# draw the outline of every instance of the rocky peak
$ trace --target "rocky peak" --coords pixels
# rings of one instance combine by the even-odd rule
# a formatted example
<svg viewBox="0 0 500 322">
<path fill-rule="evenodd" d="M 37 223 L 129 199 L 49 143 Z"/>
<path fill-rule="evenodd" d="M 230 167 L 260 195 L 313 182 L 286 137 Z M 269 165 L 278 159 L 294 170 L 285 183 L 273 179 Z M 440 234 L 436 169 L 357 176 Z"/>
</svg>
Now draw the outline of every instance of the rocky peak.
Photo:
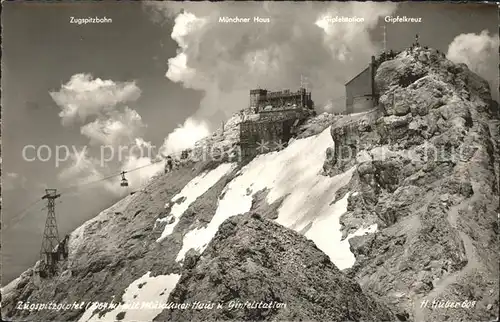
<svg viewBox="0 0 500 322">
<path fill-rule="evenodd" d="M 248 213 L 225 220 L 201 257 L 195 254 L 189 266 L 184 266 L 184 272 L 178 284 L 171 294 L 169 301 L 181 303 L 189 303 L 222 304 L 218 309 L 180 310 L 165 310 L 155 321 L 206 320 L 306 320 L 329 321 L 355 321 L 364 320 L 391 321 L 398 320 L 389 309 L 362 291 L 358 284 L 348 279 L 332 263 L 327 255 L 320 251 L 313 242 L 295 232 L 264 218 L 257 214 Z M 237 308 L 238 304 L 245 308 Z"/>
<path fill-rule="evenodd" d="M 402 52 L 393 59 L 384 62 L 378 67 L 375 79 L 376 85 L 380 93 L 380 97 L 381 107 L 386 107 L 387 114 L 397 114 L 392 113 L 391 104 L 391 100 L 398 101 L 393 95 L 403 94 L 404 91 L 418 91 L 430 90 L 429 94 L 438 99 L 437 102 L 445 102 L 451 99 L 458 100 L 474 100 L 481 99 L 488 103 L 491 99 L 490 89 L 488 83 L 483 79 L 469 70 L 465 64 L 456 64 L 445 58 L 444 54 L 440 53 L 434 49 L 426 49 L 421 47 L 417 47 L 410 50 L 406 50 Z M 427 108 L 432 108 L 433 105 L 425 104 L 424 110 L 416 114 L 424 114 Z M 398 114 L 404 114 L 403 112 L 399 112 Z"/>
<path fill-rule="evenodd" d="M 349 273 L 359 281 L 363 289 L 372 291 L 399 308 L 411 313 L 413 319 L 421 321 L 443 319 L 489 320 L 498 310 L 498 302 L 491 294 L 498 294 L 498 269 L 498 242 L 495 230 L 499 210 L 498 165 L 500 158 L 498 147 L 498 104 L 491 100 L 490 90 L 487 82 L 472 72 L 463 64 L 454 64 L 435 50 L 416 47 L 398 54 L 394 59 L 383 62 L 377 69 L 375 80 L 380 93 L 379 105 L 371 118 L 365 117 L 349 124 L 335 124 L 330 128 L 335 147 L 326 151 L 325 172 L 333 176 L 355 166 L 356 173 L 344 191 L 355 192 L 348 197 L 348 210 L 341 218 L 344 237 L 360 227 L 376 223 L 380 230 L 376 234 L 350 238 L 351 248 L 358 260 Z M 458 302 L 467 300 L 477 303 L 476 310 L 434 310 L 419 305 L 424 301 L 437 298 Z"/>
<path fill-rule="evenodd" d="M 378 66 L 376 81 L 380 92 L 379 109 L 348 116 L 319 115 L 306 121 L 299 129 L 299 138 L 282 150 L 257 158 L 248 164 L 230 164 L 219 161 L 199 162 L 159 176 L 139 192 L 127 197 L 75 230 L 70 240 L 70 260 L 65 272 L 55 277 L 40 280 L 29 270 L 3 291 L 2 314 L 15 320 L 125 320 L 129 321 L 202 320 L 345 320 L 485 321 L 495 319 L 498 306 L 498 176 L 498 105 L 491 101 L 487 83 L 462 65 L 453 64 L 434 50 L 413 48 Z M 138 301 L 169 303 L 198 303 L 200 309 L 176 310 L 157 308 L 143 311 L 123 308 L 99 310 L 90 309 L 29 311 L 16 309 L 17 302 L 108 302 L 112 300 L 122 304 Z M 240 116 L 236 115 L 220 131 L 200 142 L 197 146 L 233 146 L 238 141 Z M 317 241 L 319 247 L 341 253 L 341 245 L 349 244 L 356 263 L 342 273 L 314 243 L 291 229 Z M 457 303 L 474 303 L 474 307 L 459 309 L 432 309 L 435 299 Z M 287 210 L 287 228 L 253 214 L 235 216 L 255 209 L 281 223 L 282 209 Z M 273 204 L 266 204 L 267 197 L 258 196 L 255 191 L 277 194 Z M 339 217 L 343 236 L 348 242 L 336 239 Z M 354 233 L 367 227 L 378 227 L 363 236 Z M 223 304 L 222 308 L 206 309 L 215 303 Z M 294 216 L 298 209 L 304 212 L 302 217 Z M 295 201 L 292 206 L 282 206 L 289 200 Z M 254 308 L 263 301 L 268 307 Z M 315 204 L 312 209 L 299 204 Z M 257 189 L 258 182 L 268 182 Z"/>
</svg>

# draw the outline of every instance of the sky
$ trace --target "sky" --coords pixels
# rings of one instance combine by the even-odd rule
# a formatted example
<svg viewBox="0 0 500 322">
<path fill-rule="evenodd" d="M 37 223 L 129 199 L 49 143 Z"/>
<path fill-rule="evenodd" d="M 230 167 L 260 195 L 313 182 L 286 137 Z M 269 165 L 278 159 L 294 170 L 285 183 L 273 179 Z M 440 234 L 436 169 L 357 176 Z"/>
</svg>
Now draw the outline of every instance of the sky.
<svg viewBox="0 0 500 322">
<path fill-rule="evenodd" d="M 156 165 L 129 174 L 131 189 L 119 189 L 119 176 L 94 185 L 89 183 L 125 170 L 149 164 L 156 156 L 144 155 L 144 148 L 171 153 L 188 146 L 214 129 L 232 114 L 248 104 L 248 90 L 259 86 L 273 90 L 299 88 L 301 76 L 305 76 L 319 111 L 343 110 L 344 83 L 365 68 L 371 55 L 383 49 L 383 21 L 385 16 L 422 17 L 422 23 L 386 24 L 387 48 L 402 49 L 410 45 L 418 32 L 421 44 L 436 48 L 458 62 L 464 62 L 493 83 L 498 77 L 498 20 L 496 6 L 411 3 L 353 3 L 347 4 L 315 3 L 137 3 L 131 2 L 38 4 L 3 2 L 2 15 L 2 145 L 2 251 L 3 285 L 35 262 L 39 253 L 46 211 L 42 202 L 21 213 L 32 201 L 40 200 L 46 187 L 62 189 L 72 185 L 88 184 L 65 194 L 56 204 L 60 236 L 68 233 L 131 190 L 136 189 L 160 169 Z M 224 24 L 218 22 L 218 16 L 270 16 L 270 24 Z M 26 161 L 22 149 L 31 145 L 35 147 L 48 146 L 53 155 L 48 161 Z M 336 15 L 364 17 L 366 22 L 359 24 L 316 24 L 319 18 Z M 114 151 L 121 146 L 137 149 L 103 164 L 101 151 L 104 146 Z M 75 25 L 71 18 L 108 17 L 113 22 Z M 68 147 L 61 153 L 69 159 L 56 165 L 54 155 L 57 146 Z"/>
</svg>

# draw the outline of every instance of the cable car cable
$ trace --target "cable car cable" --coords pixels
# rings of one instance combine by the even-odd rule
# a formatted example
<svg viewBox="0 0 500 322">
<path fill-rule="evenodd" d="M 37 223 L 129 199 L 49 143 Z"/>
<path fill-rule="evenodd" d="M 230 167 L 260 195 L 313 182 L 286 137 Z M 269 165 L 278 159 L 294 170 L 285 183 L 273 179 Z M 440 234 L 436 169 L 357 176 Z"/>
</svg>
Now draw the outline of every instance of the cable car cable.
<svg viewBox="0 0 500 322">
<path fill-rule="evenodd" d="M 25 217 L 28 211 L 29 210 L 37 204 L 43 200 L 39 198 L 38 198 L 32 202 L 26 207 L 15 213 L 13 216 L 5 226 L 2 222 L 2 229 L 6 229 L 12 225 L 14 225 L 18 222 Z"/>
</svg>

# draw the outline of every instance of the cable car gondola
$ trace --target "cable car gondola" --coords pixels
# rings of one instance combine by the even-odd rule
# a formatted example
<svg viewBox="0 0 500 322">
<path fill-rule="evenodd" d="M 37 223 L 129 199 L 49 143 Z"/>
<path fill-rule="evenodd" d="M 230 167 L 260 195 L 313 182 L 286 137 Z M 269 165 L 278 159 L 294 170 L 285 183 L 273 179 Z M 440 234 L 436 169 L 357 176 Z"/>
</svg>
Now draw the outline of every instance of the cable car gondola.
<svg viewBox="0 0 500 322">
<path fill-rule="evenodd" d="M 126 178 L 125 177 L 125 173 L 127 172 L 123 171 L 122 170 L 121 176 L 122 174 L 121 186 L 122 187 L 128 187 L 128 182 Z"/>
</svg>

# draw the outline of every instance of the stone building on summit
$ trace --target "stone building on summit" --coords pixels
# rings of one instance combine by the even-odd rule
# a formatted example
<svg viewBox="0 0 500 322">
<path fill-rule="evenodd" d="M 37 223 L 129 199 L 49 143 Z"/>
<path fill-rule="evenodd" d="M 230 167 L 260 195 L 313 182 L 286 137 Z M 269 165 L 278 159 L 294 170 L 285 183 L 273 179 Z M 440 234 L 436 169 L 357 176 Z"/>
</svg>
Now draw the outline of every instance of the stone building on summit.
<svg viewBox="0 0 500 322">
<path fill-rule="evenodd" d="M 256 108 L 256 112 L 260 112 L 265 110 L 278 109 L 290 109 L 294 108 L 309 109 L 313 109 L 313 102 L 311 98 L 311 93 L 304 88 L 300 88 L 297 92 L 292 92 L 288 90 L 273 92 L 269 92 L 264 89 L 255 89 L 250 91 L 250 108 Z"/>
<path fill-rule="evenodd" d="M 264 89 L 255 89 L 250 91 L 250 100 L 248 113 L 240 124 L 240 144 L 242 151 L 244 157 L 250 157 L 258 154 L 257 148 L 260 146 L 263 150 L 260 152 L 268 152 L 278 149 L 288 142 L 293 135 L 296 127 L 308 117 L 315 114 L 311 93 L 304 88 L 300 88 L 298 91 L 294 92 L 287 90 L 275 92 L 271 92 Z"/>
<path fill-rule="evenodd" d="M 346 107 L 345 114 L 357 113 L 367 111 L 378 106 L 379 92 L 375 83 L 375 77 L 378 67 L 385 61 L 393 59 L 400 53 L 396 51 L 391 50 L 389 51 L 385 51 L 376 57 L 377 56 L 371 56 L 371 63 L 362 71 L 345 84 L 346 94 Z M 413 43 L 410 49 L 420 46 L 418 42 L 418 36 L 417 34 L 415 43 Z"/>
<path fill-rule="evenodd" d="M 369 110 L 375 107 L 378 103 L 378 92 L 375 85 L 376 61 L 374 56 L 372 56 L 371 64 L 345 84 L 346 92 L 346 114 L 356 113 Z"/>
<path fill-rule="evenodd" d="M 262 148 L 262 144 L 266 144 L 265 151 L 260 151 L 261 153 L 275 150 L 283 147 L 282 143 L 286 144 L 294 135 L 298 126 L 309 117 L 315 115 L 314 103 L 310 92 L 301 87 L 297 92 L 286 90 L 274 92 L 263 89 L 256 89 L 250 90 L 249 108 L 244 113 L 243 119 L 240 125 L 240 144 L 244 158 L 258 154 L 257 148 Z M 392 51 L 384 52 L 377 56 L 372 56 L 370 64 L 362 71 L 345 84 L 346 92 L 346 107 L 345 114 L 358 113 L 374 109 L 378 106 L 379 92 L 375 83 L 375 77 L 378 66 L 385 61 L 393 58 L 399 53 Z M 419 46 L 417 42 L 414 46 Z"/>
</svg>

